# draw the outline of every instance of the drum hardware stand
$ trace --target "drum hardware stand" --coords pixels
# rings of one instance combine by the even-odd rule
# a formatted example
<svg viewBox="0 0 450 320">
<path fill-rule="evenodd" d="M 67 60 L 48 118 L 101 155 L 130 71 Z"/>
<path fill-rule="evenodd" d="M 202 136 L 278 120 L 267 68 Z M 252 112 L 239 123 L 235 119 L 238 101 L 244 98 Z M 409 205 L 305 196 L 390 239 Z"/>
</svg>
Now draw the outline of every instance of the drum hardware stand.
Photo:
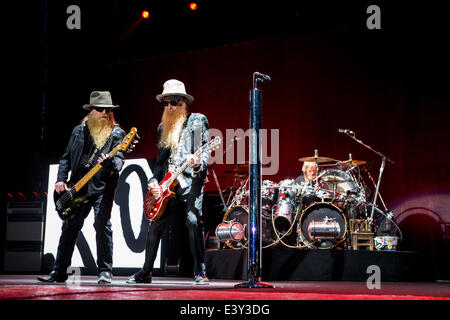
<svg viewBox="0 0 450 320">
<path fill-rule="evenodd" d="M 250 92 L 250 139 L 249 184 L 249 202 L 248 255 L 248 282 L 235 285 L 235 288 L 274 288 L 274 286 L 266 283 L 261 282 L 262 270 L 262 243 L 260 235 L 261 233 L 261 216 L 262 212 L 261 201 L 261 188 L 262 184 L 261 175 L 261 142 L 260 133 L 262 114 L 262 91 L 257 88 L 259 82 L 267 82 L 272 79 L 268 76 L 257 72 L 253 72 L 253 88 Z"/>
<path fill-rule="evenodd" d="M 349 173 L 353 170 L 359 166 L 357 165 L 356 165 L 352 167 L 346 171 L 344 172 Z"/>
<path fill-rule="evenodd" d="M 331 202 L 334 202 L 336 193 L 336 184 L 338 183 L 334 182 L 333 185 L 333 194 Z"/>
<path fill-rule="evenodd" d="M 227 200 L 226 207 L 228 207 L 232 198 L 234 190 L 233 192 L 234 188 L 235 189 L 234 187 L 235 183 L 234 181 L 233 185 L 234 186 L 229 188 L 230 192 L 230 193 Z"/>
<path fill-rule="evenodd" d="M 388 220 L 392 222 L 399 232 L 400 236 L 400 240 L 404 239 L 403 238 L 403 235 L 401 231 L 401 230 L 397 224 L 392 218 L 389 214 L 370 203 L 366 203 L 367 205 L 372 207 L 372 209 L 377 211 L 379 213 L 386 217 Z"/>
<path fill-rule="evenodd" d="M 376 184 L 372 176 L 369 171 L 365 168 L 362 169 L 365 170 L 369 177 L 369 178 L 372 182 L 375 188 L 376 188 Z M 383 206 L 385 210 L 388 210 L 382 197 L 381 194 L 379 194 L 380 200 L 383 205 Z"/>
<path fill-rule="evenodd" d="M 376 203 L 379 191 L 380 184 L 383 172 L 385 167 L 386 161 L 387 160 L 393 164 L 395 164 L 393 161 L 381 153 L 375 150 L 371 147 L 370 146 L 363 143 L 362 141 L 355 138 L 355 134 L 353 131 L 345 129 L 339 129 L 339 132 L 342 132 L 346 134 L 354 140 L 368 149 L 372 151 L 378 155 L 382 158 L 382 163 L 380 167 L 379 175 L 376 187 L 374 198 L 373 200 L 371 213 L 369 219 L 370 222 L 372 222 Z"/>
<path fill-rule="evenodd" d="M 244 181 L 246 182 L 241 181 L 241 185 L 240 186 L 236 191 L 235 195 L 232 200 L 227 209 L 227 210 L 232 207 L 236 205 L 241 205 L 241 203 L 246 186 L 248 182 L 248 178 Z"/>
<path fill-rule="evenodd" d="M 214 165 L 216 164 L 214 164 L 210 166 L 211 171 L 213 175 L 214 180 L 217 188 L 219 192 L 220 197 L 222 202 L 223 208 L 223 212 L 226 212 L 227 208 L 226 204 L 225 203 L 221 188 L 219 184 L 217 176 L 214 170 Z"/>
<path fill-rule="evenodd" d="M 233 190 L 237 190 L 239 188 L 235 186 L 237 181 L 236 177 L 234 177 L 232 187 L 230 187 L 230 191 L 226 204 L 225 203 L 223 197 L 224 196 L 221 196 L 224 207 L 224 211 L 228 210 L 229 204 L 232 198 L 233 194 Z M 239 139 L 236 137 L 230 140 L 232 140 L 232 143 L 224 150 L 223 155 L 225 155 L 229 149 L 233 147 L 234 142 L 235 142 L 241 139 Z M 222 194 L 221 190 L 219 188 L 219 192 Z M 236 169 L 238 166 L 239 165 L 236 165 Z M 214 176 L 216 176 L 215 174 L 214 172 Z"/>
<path fill-rule="evenodd" d="M 302 248 L 306 247 L 308 248 L 312 248 L 312 246 L 308 243 L 307 243 L 303 237 L 302 233 L 299 231 L 298 231 L 297 240 L 297 246 L 298 248 Z M 300 230 L 301 226 L 299 221 L 297 224 L 297 230 L 299 230 Z"/>
<path fill-rule="evenodd" d="M 244 183 L 241 179 L 240 183 L 236 177 L 235 177 L 233 181 L 233 184 L 231 188 L 230 193 L 228 197 L 226 206 L 229 208 L 231 207 L 234 201 L 234 200 L 238 195 L 239 190 L 243 188 L 243 183 Z M 234 195 L 233 193 L 234 191 Z"/>
</svg>

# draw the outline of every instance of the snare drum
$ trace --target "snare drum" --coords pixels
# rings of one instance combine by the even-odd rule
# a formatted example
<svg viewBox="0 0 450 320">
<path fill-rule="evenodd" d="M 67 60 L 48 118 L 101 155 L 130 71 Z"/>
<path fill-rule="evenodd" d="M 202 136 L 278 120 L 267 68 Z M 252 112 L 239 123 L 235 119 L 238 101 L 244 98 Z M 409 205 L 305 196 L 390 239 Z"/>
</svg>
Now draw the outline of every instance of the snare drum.
<svg viewBox="0 0 450 320">
<path fill-rule="evenodd" d="M 279 182 L 279 190 L 278 199 L 277 203 L 273 206 L 273 217 L 276 230 L 282 234 L 286 233 L 290 228 L 294 220 L 297 210 L 299 203 L 298 198 L 301 192 L 301 185 L 297 183 L 292 179 L 286 179 Z"/>
<path fill-rule="evenodd" d="M 262 209 L 270 212 L 273 206 L 276 202 L 278 197 L 278 189 L 277 184 L 270 180 L 264 180 L 262 183 L 261 197 L 262 199 Z"/>
</svg>

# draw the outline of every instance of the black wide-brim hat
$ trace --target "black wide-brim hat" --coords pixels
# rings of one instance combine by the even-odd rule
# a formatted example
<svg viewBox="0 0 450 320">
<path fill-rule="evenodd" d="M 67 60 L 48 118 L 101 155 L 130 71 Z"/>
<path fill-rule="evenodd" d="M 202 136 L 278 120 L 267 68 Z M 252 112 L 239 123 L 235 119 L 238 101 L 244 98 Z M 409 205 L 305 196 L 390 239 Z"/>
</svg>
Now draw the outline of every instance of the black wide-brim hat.
<svg viewBox="0 0 450 320">
<path fill-rule="evenodd" d="M 93 91 L 90 96 L 90 100 L 88 104 L 83 105 L 83 108 L 89 110 L 93 107 L 115 108 L 119 107 L 119 105 L 113 105 L 111 95 L 109 91 Z"/>
</svg>

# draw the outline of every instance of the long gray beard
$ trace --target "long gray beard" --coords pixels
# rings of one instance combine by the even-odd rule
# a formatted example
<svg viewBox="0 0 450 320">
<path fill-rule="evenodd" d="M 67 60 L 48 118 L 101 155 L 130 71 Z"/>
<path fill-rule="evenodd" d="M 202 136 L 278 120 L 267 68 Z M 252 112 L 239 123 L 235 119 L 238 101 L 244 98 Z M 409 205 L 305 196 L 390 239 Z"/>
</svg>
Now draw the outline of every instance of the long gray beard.
<svg viewBox="0 0 450 320">
<path fill-rule="evenodd" d="M 87 123 L 88 128 L 91 136 L 93 139 L 95 147 L 99 150 L 102 149 L 105 144 L 108 140 L 112 131 L 113 127 L 113 126 L 109 120 L 93 121 L 94 120 L 88 118 Z"/>
</svg>

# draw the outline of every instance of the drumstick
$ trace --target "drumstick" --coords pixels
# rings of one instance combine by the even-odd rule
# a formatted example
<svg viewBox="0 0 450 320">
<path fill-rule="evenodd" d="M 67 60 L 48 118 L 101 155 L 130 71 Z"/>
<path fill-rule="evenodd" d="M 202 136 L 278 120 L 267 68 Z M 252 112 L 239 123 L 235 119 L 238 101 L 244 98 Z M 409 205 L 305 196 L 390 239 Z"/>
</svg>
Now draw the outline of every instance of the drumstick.
<svg viewBox="0 0 450 320">
<path fill-rule="evenodd" d="M 316 180 L 326 173 L 326 171 L 324 171 L 314 179 L 312 180 L 315 181 Z"/>
</svg>

